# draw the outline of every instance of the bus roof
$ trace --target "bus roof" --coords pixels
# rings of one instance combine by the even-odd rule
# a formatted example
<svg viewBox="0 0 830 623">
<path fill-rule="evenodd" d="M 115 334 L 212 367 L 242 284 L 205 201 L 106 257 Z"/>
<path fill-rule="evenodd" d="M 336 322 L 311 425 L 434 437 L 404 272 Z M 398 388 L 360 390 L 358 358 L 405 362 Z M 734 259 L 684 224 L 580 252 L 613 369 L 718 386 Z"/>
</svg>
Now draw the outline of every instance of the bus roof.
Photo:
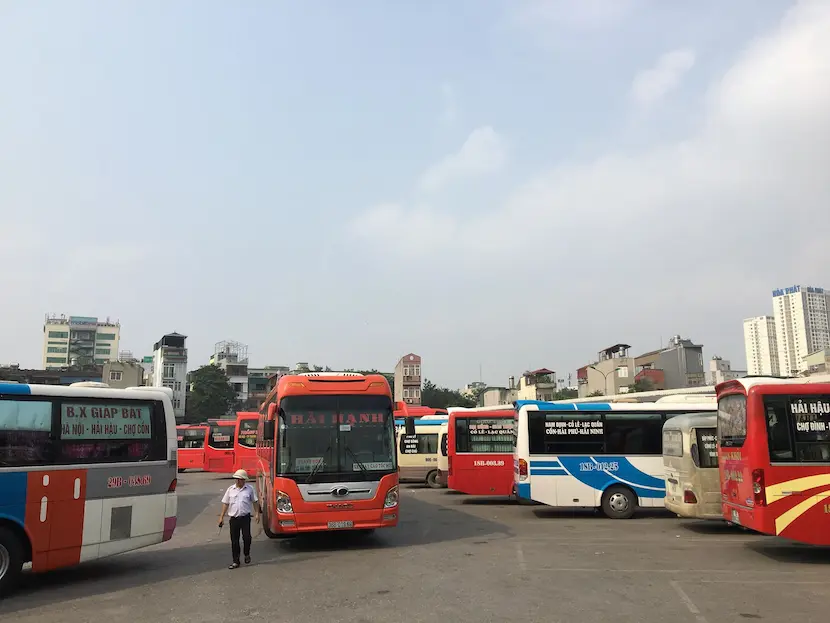
<svg viewBox="0 0 830 623">
<path fill-rule="evenodd" d="M 279 397 L 291 395 L 326 394 L 330 395 L 343 394 L 353 394 L 384 395 L 391 396 L 391 392 L 388 382 L 384 376 L 379 374 L 364 375 L 355 373 L 342 373 L 316 372 L 293 375 L 286 375 L 281 377 L 275 390 Z"/>
<path fill-rule="evenodd" d="M 7 383 L 0 381 L 0 395 L 32 395 L 100 398 L 127 398 L 134 399 L 144 397 L 158 399 L 164 397 L 171 398 L 173 390 L 163 391 L 170 388 L 141 386 L 143 387 L 115 388 L 98 385 L 92 386 L 84 385 L 80 386 L 50 385 Z"/>
<path fill-rule="evenodd" d="M 805 377 L 784 377 L 762 376 L 752 376 L 726 381 L 719 384 L 715 387 L 718 397 L 725 393 L 733 393 L 737 390 L 747 394 L 751 388 L 763 385 L 790 385 L 807 384 L 811 385 L 820 384 L 830 384 L 830 375 L 816 375 Z"/>
<path fill-rule="evenodd" d="M 606 402 L 584 403 L 564 403 L 529 400 L 520 400 L 515 403 L 516 411 L 525 408 L 531 410 L 560 411 L 661 411 L 678 409 L 699 408 L 713 411 L 716 407 L 715 402 L 683 403 L 661 403 L 651 402 L 629 403 L 610 403 Z"/>
<path fill-rule="evenodd" d="M 664 430 L 686 430 L 697 427 L 715 427 L 717 423 L 717 415 L 715 411 L 708 413 L 687 413 L 678 415 L 667 420 L 663 427 Z"/>
<path fill-rule="evenodd" d="M 448 407 L 447 410 L 448 414 L 455 412 L 480 412 L 497 411 L 514 410 L 513 404 L 504 404 L 502 405 L 496 405 L 476 407 Z"/>
</svg>

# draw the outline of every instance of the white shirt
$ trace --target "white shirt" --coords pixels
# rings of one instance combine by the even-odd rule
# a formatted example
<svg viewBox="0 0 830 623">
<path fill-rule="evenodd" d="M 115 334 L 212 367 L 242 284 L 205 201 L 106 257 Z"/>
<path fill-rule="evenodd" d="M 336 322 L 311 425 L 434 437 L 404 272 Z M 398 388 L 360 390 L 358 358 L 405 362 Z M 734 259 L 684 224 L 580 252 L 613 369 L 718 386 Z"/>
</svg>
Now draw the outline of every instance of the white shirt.
<svg viewBox="0 0 830 623">
<path fill-rule="evenodd" d="M 222 503 L 228 505 L 228 517 L 238 517 L 253 514 L 253 504 L 259 501 L 255 489 L 251 485 L 246 483 L 243 487 L 237 487 L 235 484 L 229 487 L 222 498 Z"/>
</svg>

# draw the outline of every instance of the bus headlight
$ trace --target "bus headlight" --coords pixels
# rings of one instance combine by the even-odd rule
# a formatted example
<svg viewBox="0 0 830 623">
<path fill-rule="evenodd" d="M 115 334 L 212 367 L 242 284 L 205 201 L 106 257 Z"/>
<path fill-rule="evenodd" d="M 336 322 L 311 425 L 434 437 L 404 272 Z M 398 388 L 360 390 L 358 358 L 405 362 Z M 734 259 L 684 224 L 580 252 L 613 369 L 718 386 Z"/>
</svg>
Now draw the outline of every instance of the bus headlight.
<svg viewBox="0 0 830 623">
<path fill-rule="evenodd" d="M 399 494 L 397 485 L 395 485 L 387 492 L 384 503 L 384 508 L 392 508 L 398 505 Z"/>
<path fill-rule="evenodd" d="M 277 493 L 276 507 L 278 512 L 283 513 L 293 513 L 293 506 L 291 502 L 290 497 L 285 493 L 279 490 Z"/>
</svg>

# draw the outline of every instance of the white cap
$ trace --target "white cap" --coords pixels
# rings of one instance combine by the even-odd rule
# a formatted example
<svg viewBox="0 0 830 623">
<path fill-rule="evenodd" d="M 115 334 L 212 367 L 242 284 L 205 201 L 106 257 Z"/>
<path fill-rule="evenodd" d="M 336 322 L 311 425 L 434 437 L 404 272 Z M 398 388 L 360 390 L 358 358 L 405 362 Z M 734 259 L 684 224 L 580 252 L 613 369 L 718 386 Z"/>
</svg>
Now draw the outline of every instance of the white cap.
<svg viewBox="0 0 830 623">
<path fill-rule="evenodd" d="M 248 479 L 248 475 L 246 471 L 242 469 L 238 469 L 233 475 L 233 479 L 242 479 L 247 481 Z"/>
</svg>

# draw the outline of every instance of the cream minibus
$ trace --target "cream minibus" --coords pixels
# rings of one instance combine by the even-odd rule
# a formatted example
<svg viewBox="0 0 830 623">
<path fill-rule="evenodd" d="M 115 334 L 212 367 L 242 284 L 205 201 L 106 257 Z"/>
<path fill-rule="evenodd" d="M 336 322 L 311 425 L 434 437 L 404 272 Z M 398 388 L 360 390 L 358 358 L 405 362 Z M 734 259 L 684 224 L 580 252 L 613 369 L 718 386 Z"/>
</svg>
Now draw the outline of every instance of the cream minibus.
<svg viewBox="0 0 830 623">
<path fill-rule="evenodd" d="M 665 507 L 681 517 L 723 520 L 718 464 L 717 441 L 717 414 L 689 413 L 668 419 L 663 426 L 663 459 L 666 481 Z"/>
<path fill-rule="evenodd" d="M 442 487 L 438 480 L 438 457 L 440 453 L 439 437 L 442 428 L 446 433 L 446 419 L 432 419 L 420 418 L 415 420 L 415 434 L 407 435 L 405 428 L 401 428 L 397 433 L 398 451 L 399 477 L 400 482 L 414 482 L 425 483 L 434 488 Z"/>
</svg>

